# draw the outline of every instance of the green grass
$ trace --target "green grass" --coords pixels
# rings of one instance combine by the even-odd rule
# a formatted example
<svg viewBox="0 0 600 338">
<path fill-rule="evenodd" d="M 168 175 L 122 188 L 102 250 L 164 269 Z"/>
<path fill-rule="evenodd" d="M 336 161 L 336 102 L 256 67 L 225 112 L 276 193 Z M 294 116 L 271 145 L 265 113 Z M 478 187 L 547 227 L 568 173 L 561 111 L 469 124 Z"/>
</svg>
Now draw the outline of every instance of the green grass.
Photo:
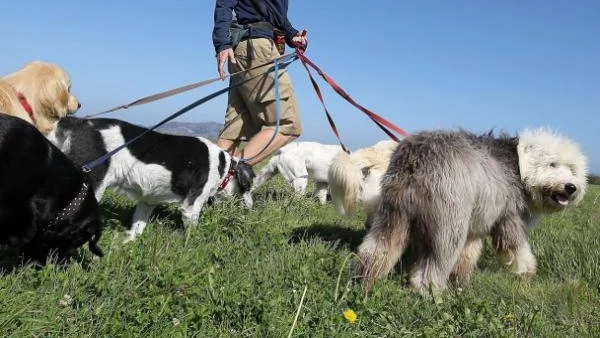
<svg viewBox="0 0 600 338">
<path fill-rule="evenodd" d="M 119 195 L 109 194 L 103 201 L 107 227 L 101 242 L 106 257 L 93 261 L 86 248 L 82 259 L 63 266 L 49 265 L 39 270 L 29 266 L 5 270 L 0 280 L 0 332 L 2 336 L 147 337 L 287 337 L 299 309 L 292 337 L 522 337 L 527 335 L 539 337 L 599 337 L 600 331 L 600 186 L 592 186 L 583 203 L 575 209 L 543 218 L 540 225 L 531 232 L 530 241 L 539 263 L 538 273 L 530 278 L 522 278 L 504 271 L 495 260 L 489 244 L 471 281 L 459 289 L 451 289 L 437 298 L 424 300 L 404 286 L 406 277 L 399 271 L 376 284 L 371 294 L 365 298 L 359 285 L 353 280 L 350 265 L 354 258 L 353 253 L 364 234 L 362 213 L 345 218 L 336 215 L 331 205 L 321 206 L 312 198 L 297 198 L 278 178 L 257 191 L 254 210 L 243 210 L 239 201 L 222 201 L 206 208 L 197 227 L 184 231 L 175 207 L 161 207 L 142 236 L 135 242 L 123 245 L 124 229 L 133 211 L 133 204 Z M 352 308 L 358 316 L 355 323 L 348 323 L 341 313 Z"/>
</svg>

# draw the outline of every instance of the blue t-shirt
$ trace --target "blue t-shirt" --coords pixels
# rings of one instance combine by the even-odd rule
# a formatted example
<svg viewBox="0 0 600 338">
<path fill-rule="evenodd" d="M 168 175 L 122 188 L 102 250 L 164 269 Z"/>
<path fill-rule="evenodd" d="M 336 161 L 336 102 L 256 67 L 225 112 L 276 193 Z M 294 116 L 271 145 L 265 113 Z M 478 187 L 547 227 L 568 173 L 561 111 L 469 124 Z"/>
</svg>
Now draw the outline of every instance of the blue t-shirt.
<svg viewBox="0 0 600 338">
<path fill-rule="evenodd" d="M 266 21 L 279 28 L 285 32 L 286 42 L 291 45 L 291 39 L 298 31 L 292 26 L 287 17 L 288 5 L 288 0 L 256 0 L 257 4 L 261 6 L 260 12 L 255 6 L 253 0 L 216 0 L 216 4 L 214 14 L 213 44 L 217 53 L 232 46 L 229 36 L 229 30 L 233 17 L 234 10 L 239 24 L 254 23 L 260 21 Z M 273 38 L 273 31 L 257 27 L 252 29 L 252 37 L 260 37 Z M 260 13 L 264 13 L 265 17 Z"/>
</svg>

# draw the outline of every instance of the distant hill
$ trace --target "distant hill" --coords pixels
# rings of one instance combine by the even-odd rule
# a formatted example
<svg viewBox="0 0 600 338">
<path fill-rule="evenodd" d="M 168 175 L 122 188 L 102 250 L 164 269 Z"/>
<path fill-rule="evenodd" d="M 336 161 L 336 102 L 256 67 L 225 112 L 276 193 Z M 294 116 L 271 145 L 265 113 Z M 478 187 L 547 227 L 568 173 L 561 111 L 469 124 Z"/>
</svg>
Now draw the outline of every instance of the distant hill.
<svg viewBox="0 0 600 338">
<path fill-rule="evenodd" d="M 223 125 L 222 123 L 212 122 L 201 122 L 197 123 L 189 122 L 169 122 L 164 125 L 158 128 L 157 127 L 157 131 L 169 134 L 177 135 L 194 136 L 201 136 L 209 139 L 214 140 L 218 137 L 219 132 Z"/>
</svg>

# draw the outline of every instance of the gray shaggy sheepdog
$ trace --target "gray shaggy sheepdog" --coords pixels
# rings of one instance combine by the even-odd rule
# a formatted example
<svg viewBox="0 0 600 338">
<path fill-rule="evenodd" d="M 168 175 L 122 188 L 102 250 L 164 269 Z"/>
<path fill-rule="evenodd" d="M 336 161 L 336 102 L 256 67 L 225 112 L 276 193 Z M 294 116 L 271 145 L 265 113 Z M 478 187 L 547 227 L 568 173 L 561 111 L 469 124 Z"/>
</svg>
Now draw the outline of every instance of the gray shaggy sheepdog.
<svg viewBox="0 0 600 338">
<path fill-rule="evenodd" d="M 414 134 L 401 141 L 391 158 L 389 167 L 382 179 L 382 196 L 371 227 L 359 249 L 358 272 L 367 293 L 377 278 L 387 275 L 397 262 L 409 244 L 414 245 L 416 257 L 410 276 L 411 287 L 426 296 L 431 286 L 433 291 L 444 289 L 449 279 L 458 280 L 466 279 L 474 269 L 483 247 L 483 237 L 490 234 L 500 262 L 519 274 L 533 274 L 536 270 L 536 261 L 527 240 L 527 232 L 540 215 L 562 210 L 581 201 L 586 190 L 587 163 L 579 147 L 572 141 L 547 129 L 522 131 L 517 137 L 477 135 L 464 131 L 431 131 Z"/>
</svg>

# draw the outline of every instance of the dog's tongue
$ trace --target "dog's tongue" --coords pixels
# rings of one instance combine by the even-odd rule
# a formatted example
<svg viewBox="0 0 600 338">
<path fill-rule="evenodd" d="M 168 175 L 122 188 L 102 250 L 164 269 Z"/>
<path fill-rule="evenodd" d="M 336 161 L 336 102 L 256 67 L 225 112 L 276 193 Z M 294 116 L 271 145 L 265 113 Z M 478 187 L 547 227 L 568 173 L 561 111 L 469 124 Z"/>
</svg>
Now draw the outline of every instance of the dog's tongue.
<svg viewBox="0 0 600 338">
<path fill-rule="evenodd" d="M 565 206 L 568 205 L 569 202 L 568 198 L 562 195 L 558 194 L 556 197 L 557 202 L 561 205 Z"/>
</svg>

